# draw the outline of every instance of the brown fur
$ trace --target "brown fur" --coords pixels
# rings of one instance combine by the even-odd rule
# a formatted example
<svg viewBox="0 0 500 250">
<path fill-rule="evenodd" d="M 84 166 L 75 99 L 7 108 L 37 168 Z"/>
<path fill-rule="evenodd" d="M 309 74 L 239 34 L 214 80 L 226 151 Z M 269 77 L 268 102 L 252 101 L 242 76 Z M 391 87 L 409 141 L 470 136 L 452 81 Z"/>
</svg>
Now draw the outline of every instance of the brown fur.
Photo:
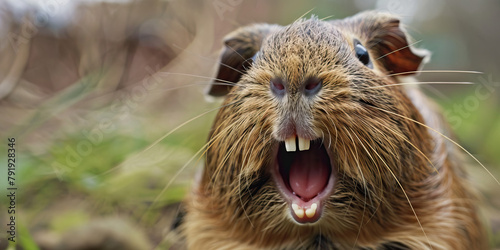
<svg viewBox="0 0 500 250">
<path fill-rule="evenodd" d="M 190 249 L 469 249 L 487 249 L 484 234 L 476 213 L 475 198 L 462 169 L 463 160 L 441 135 L 427 128 L 424 124 L 448 135 L 447 129 L 436 109 L 417 89 L 390 85 L 402 81 L 387 74 L 416 71 L 425 57 L 409 48 L 407 39 L 396 18 L 386 14 L 366 12 L 347 19 L 327 22 L 315 19 L 300 20 L 286 27 L 262 24 L 241 28 L 228 36 L 218 72 L 219 83 L 234 83 L 233 88 L 215 84 L 210 94 L 228 94 L 217 116 L 207 144 L 206 163 L 201 179 L 185 203 L 187 212 L 182 228 Z M 298 225 L 290 219 L 288 206 L 278 191 L 270 172 L 278 146 L 290 133 L 287 128 L 292 122 L 295 130 L 305 138 L 322 140 L 333 159 L 337 178 L 333 193 L 326 202 L 321 219 L 315 224 Z M 370 69 L 362 64 L 353 53 L 353 39 L 358 39 L 369 51 L 374 67 Z M 310 76 L 322 79 L 322 89 L 316 96 L 306 98 L 302 95 L 301 86 Z M 287 97 L 279 100 L 270 91 L 269 82 L 276 77 L 287 80 Z M 257 52 L 257 58 L 253 65 L 244 63 Z"/>
</svg>

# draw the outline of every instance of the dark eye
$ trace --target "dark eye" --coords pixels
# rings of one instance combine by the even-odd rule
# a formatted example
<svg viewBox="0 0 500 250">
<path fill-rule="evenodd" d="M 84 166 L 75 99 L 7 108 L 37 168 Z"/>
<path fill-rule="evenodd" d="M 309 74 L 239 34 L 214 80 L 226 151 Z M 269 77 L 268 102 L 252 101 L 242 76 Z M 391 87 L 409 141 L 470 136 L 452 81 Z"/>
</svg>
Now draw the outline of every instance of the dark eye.
<svg viewBox="0 0 500 250">
<path fill-rule="evenodd" d="M 355 52 L 358 59 L 366 66 L 370 68 L 373 68 L 373 66 L 371 62 L 369 54 L 367 50 L 359 41 L 355 40 L 354 45 L 355 43 Z"/>
</svg>

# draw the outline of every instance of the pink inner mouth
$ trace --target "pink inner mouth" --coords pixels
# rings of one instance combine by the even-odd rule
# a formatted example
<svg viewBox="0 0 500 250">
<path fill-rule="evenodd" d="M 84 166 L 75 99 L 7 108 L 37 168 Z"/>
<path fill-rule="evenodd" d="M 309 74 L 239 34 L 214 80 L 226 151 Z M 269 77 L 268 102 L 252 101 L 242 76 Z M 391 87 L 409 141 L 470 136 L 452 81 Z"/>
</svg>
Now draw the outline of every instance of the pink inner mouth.
<svg viewBox="0 0 500 250">
<path fill-rule="evenodd" d="M 310 149 L 305 151 L 287 152 L 283 144 L 280 145 L 278 150 L 275 177 L 277 185 L 285 199 L 290 205 L 295 204 L 302 208 L 309 208 L 314 202 L 319 206 L 314 217 L 310 218 L 306 217 L 298 218 L 290 207 L 292 217 L 299 223 L 312 223 L 318 221 L 323 210 L 324 202 L 332 192 L 335 180 L 332 165 L 328 154 L 324 146 L 320 143 L 311 141 Z"/>
<path fill-rule="evenodd" d="M 293 153 L 284 153 L 290 156 L 284 156 L 292 158 L 292 162 L 289 169 L 289 180 L 288 184 L 293 192 L 304 201 L 307 201 L 318 195 L 326 186 L 331 170 L 328 157 L 325 152 L 322 152 L 321 148 L 314 147 L 307 151 L 301 151 Z M 286 169 L 282 170 L 286 173 Z"/>
</svg>

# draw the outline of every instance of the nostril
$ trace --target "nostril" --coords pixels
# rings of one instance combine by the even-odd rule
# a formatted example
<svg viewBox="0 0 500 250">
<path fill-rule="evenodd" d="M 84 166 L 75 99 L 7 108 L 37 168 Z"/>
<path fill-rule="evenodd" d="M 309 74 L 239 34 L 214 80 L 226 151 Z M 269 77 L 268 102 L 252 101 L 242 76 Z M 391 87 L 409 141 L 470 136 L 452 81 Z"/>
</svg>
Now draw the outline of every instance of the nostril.
<svg viewBox="0 0 500 250">
<path fill-rule="evenodd" d="M 319 84 L 319 82 L 315 82 L 317 81 L 309 83 L 305 86 L 306 90 L 312 90 L 316 88 Z"/>
<path fill-rule="evenodd" d="M 283 81 L 280 79 L 272 79 L 271 82 L 271 89 L 274 94 L 278 96 L 283 96 L 285 93 L 285 87 Z"/>
<path fill-rule="evenodd" d="M 284 85 L 278 81 L 273 81 L 272 83 L 274 88 L 276 88 L 278 90 L 284 90 Z"/>
<path fill-rule="evenodd" d="M 318 93 L 321 88 L 322 82 L 320 79 L 316 78 L 311 78 L 307 80 L 305 86 L 305 94 L 308 95 L 313 95 Z"/>
</svg>

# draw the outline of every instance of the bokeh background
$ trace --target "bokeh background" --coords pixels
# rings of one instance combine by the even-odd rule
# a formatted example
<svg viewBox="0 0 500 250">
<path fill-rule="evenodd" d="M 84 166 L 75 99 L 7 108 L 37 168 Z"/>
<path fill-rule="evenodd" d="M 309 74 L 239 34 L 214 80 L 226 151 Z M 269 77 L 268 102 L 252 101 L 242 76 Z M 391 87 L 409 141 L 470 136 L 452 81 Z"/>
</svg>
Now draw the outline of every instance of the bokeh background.
<svg viewBox="0 0 500 250">
<path fill-rule="evenodd" d="M 285 25 L 304 15 L 314 14 L 322 18 L 344 18 L 363 10 L 378 9 L 399 15 L 418 47 L 430 50 L 433 57 L 423 70 L 477 71 L 482 73 L 421 73 L 418 80 L 432 82 L 470 82 L 474 84 L 431 84 L 422 86 L 423 90 L 441 105 L 461 144 L 484 164 L 493 176 L 471 159 L 468 169 L 473 182 L 481 191 L 483 217 L 487 225 L 492 248 L 500 248 L 500 186 L 493 178 L 500 179 L 500 56 L 499 43 L 500 2 L 496 0 L 469 1 L 465 0 L 317 0 L 313 1 L 183 0 L 106 1 L 102 0 L 0 0 L 0 153 L 0 225 L 7 225 L 7 138 L 16 138 L 16 176 L 17 195 L 16 214 L 18 249 L 77 249 L 106 243 L 112 249 L 174 249 L 177 236 L 169 231 L 179 203 L 187 193 L 196 173 L 202 166 L 203 147 L 220 100 L 208 98 L 204 95 L 206 87 L 211 82 L 224 35 L 238 27 L 255 22 L 275 23 Z M 0 231 L 0 249 L 17 249 L 7 239 L 5 228 Z"/>
</svg>

